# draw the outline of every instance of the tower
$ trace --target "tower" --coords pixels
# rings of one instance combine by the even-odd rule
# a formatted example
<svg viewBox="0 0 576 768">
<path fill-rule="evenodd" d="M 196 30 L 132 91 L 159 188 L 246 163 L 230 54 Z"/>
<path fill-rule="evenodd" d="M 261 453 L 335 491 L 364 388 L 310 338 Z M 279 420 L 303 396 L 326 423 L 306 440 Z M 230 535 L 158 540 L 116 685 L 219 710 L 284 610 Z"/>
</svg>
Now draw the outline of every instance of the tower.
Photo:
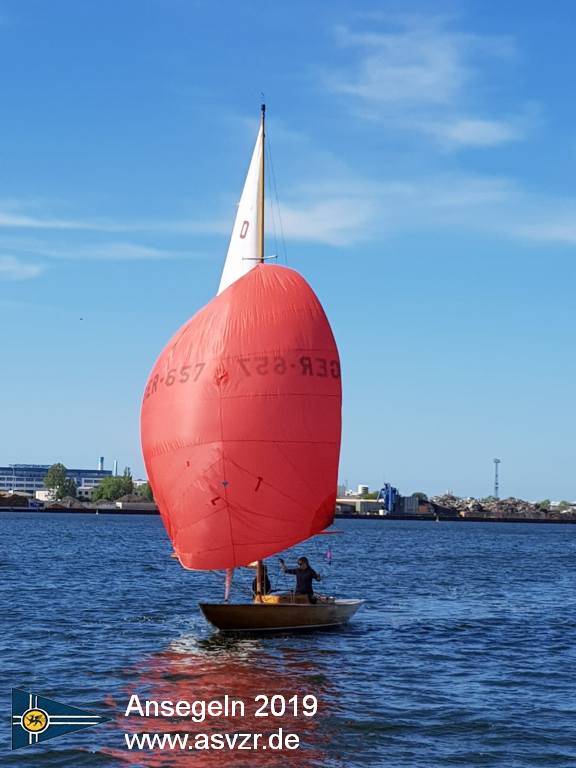
<svg viewBox="0 0 576 768">
<path fill-rule="evenodd" d="M 499 471 L 498 466 L 501 462 L 501 460 L 497 458 L 493 459 L 495 469 L 494 482 L 494 495 L 495 499 L 499 499 Z"/>
</svg>

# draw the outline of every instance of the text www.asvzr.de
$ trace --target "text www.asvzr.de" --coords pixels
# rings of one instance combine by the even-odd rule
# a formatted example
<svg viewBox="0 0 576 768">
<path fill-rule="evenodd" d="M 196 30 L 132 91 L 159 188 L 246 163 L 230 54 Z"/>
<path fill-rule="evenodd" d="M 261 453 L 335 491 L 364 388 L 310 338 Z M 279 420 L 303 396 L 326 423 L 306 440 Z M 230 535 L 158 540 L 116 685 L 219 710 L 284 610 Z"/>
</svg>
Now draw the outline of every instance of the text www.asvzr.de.
<svg viewBox="0 0 576 768">
<path fill-rule="evenodd" d="M 165 750 L 195 750 L 199 751 L 220 750 L 269 750 L 279 751 L 284 749 L 289 750 L 295 750 L 299 748 L 300 740 L 298 734 L 284 733 L 283 729 L 279 728 L 275 731 L 267 734 L 259 733 L 200 733 L 196 734 L 184 733 L 140 733 L 124 734 L 126 746 L 130 751 L 137 750 L 142 751 Z"/>
</svg>

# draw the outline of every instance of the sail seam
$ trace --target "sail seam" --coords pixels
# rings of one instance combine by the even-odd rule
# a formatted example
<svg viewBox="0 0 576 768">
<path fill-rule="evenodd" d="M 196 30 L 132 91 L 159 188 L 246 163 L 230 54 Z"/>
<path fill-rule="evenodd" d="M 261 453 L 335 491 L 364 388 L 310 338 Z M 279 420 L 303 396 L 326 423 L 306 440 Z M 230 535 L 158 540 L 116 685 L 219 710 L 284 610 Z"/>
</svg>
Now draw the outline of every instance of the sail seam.
<svg viewBox="0 0 576 768">
<path fill-rule="evenodd" d="M 324 398 L 336 398 L 340 397 L 340 393 L 321 393 L 295 392 L 291 393 L 287 392 L 275 392 L 271 393 L 255 393 L 249 394 L 227 395 L 223 399 L 259 398 L 270 397 L 280 397 L 284 398 L 289 397 Z M 209 402 L 212 398 L 204 398 L 202 402 Z"/>
<path fill-rule="evenodd" d="M 339 441 L 335 440 L 325 440 L 321 441 L 305 440 L 283 440 L 284 444 L 299 445 L 340 445 Z M 228 443 L 275 443 L 279 441 L 272 438 L 266 439 L 231 438 L 226 441 Z M 180 449 L 206 445 L 211 445 L 224 442 L 222 439 L 216 439 L 199 442 L 192 442 L 186 443 L 177 447 Z M 172 450 L 172 446 L 168 446 L 163 450 L 159 450 L 155 448 L 151 450 L 151 457 L 155 458 Z"/>
<path fill-rule="evenodd" d="M 236 558 L 236 553 L 232 525 L 232 519 L 228 497 L 227 477 L 226 466 L 226 458 L 224 448 L 224 431 L 222 387 L 218 386 L 219 396 L 219 410 L 220 432 L 220 442 L 222 445 L 221 451 L 222 457 L 222 465 L 224 477 L 223 480 L 224 500 L 226 505 L 225 510 L 227 514 L 229 528 L 230 544 L 232 550 L 234 562 Z"/>
</svg>

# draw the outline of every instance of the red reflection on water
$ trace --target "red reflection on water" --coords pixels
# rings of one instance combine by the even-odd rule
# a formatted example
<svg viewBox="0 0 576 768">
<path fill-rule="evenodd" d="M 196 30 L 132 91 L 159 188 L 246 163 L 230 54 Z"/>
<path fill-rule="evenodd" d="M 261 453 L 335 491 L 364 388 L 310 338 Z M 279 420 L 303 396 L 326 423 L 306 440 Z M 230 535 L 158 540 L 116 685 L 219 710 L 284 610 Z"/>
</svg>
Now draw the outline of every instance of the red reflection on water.
<svg viewBox="0 0 576 768">
<path fill-rule="evenodd" d="M 124 701 L 116 702 L 121 711 L 116 717 L 113 727 L 119 733 L 188 734 L 189 743 L 193 744 L 197 734 L 236 733 L 265 733 L 259 744 L 267 744 L 268 735 L 282 727 L 283 734 L 297 734 L 300 740 L 300 749 L 214 750 L 157 750 L 151 751 L 107 750 L 108 753 L 130 765 L 165 768 L 195 765 L 201 767 L 282 766 L 292 762 L 302 768 L 320 765 L 326 755 L 326 735 L 321 723 L 333 708 L 334 690 L 313 659 L 302 659 L 302 649 L 295 646 L 294 650 L 280 649 L 268 650 L 257 640 L 233 640 L 217 637 L 207 641 L 183 638 L 165 651 L 150 658 L 136 668 L 137 679 L 126 688 Z M 143 706 L 146 701 L 224 701 L 225 694 L 244 703 L 244 715 L 211 717 L 207 714 L 204 722 L 196 722 L 189 717 L 141 717 L 136 715 L 125 718 L 123 714 L 133 693 L 137 694 Z M 283 717 L 257 717 L 256 712 L 262 703 L 253 701 L 260 695 L 273 696 L 282 695 L 286 701 L 298 695 L 299 711 L 295 714 L 291 703 Z M 318 699 L 318 711 L 314 717 L 304 716 L 301 705 L 302 697 L 312 694 Z"/>
</svg>

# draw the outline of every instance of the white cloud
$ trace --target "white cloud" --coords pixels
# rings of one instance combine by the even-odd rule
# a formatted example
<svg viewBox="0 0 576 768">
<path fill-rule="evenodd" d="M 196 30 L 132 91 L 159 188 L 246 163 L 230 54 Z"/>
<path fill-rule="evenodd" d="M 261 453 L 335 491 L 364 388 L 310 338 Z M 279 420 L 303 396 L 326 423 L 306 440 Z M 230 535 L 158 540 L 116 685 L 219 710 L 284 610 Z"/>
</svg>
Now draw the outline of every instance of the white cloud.
<svg viewBox="0 0 576 768">
<path fill-rule="evenodd" d="M 369 237 L 376 212 L 375 201 L 366 196 L 362 197 L 333 196 L 322 199 L 312 199 L 300 205 L 281 205 L 280 210 L 284 235 L 290 240 L 316 242 L 332 245 L 347 245 Z"/>
<path fill-rule="evenodd" d="M 339 176 L 293 190 L 288 202 L 279 206 L 284 234 L 288 240 L 309 241 L 335 246 L 345 246 L 368 240 L 379 241 L 395 233 L 435 229 L 458 228 L 474 229 L 487 227 L 486 212 L 514 208 L 521 196 L 515 184 L 510 179 L 459 174 L 444 174 L 426 178 L 398 179 L 376 181 L 350 176 Z"/>
<path fill-rule="evenodd" d="M 402 31 L 395 33 L 353 33 L 344 27 L 337 28 L 337 40 L 344 46 L 360 49 L 362 55 L 355 76 L 343 75 L 341 79 L 333 81 L 334 90 L 354 95 L 374 106 L 391 105 L 452 104 L 462 89 L 466 76 L 459 52 L 460 46 L 456 38 L 441 34 L 435 30 L 405 27 Z"/>
<path fill-rule="evenodd" d="M 480 233 L 519 240 L 576 245 L 576 202 L 528 191 L 509 178 L 458 172 L 392 177 L 377 180 L 352 173 L 341 158 L 335 158 L 331 168 L 325 148 L 315 157 L 310 151 L 306 152 L 305 165 L 315 168 L 309 175 L 314 181 L 287 189 L 280 210 L 283 234 L 287 240 L 320 243 L 330 246 L 345 247 L 367 241 L 378 242 L 396 234 L 434 231 Z M 189 220 L 146 222 L 141 229 L 156 232 L 155 243 L 106 238 L 104 233 L 80 232 L 73 235 L 54 232 L 13 232 L 0 235 L 0 276 L 6 279 L 30 279 L 42 273 L 44 264 L 52 260 L 97 261 L 143 261 L 177 259 L 224 259 L 226 240 L 222 238 L 217 252 L 188 250 L 186 244 L 196 242 L 186 234 L 228 234 L 232 226 L 231 216 L 229 221 L 214 219 L 201 222 Z M 461 131 L 475 133 L 475 141 L 482 142 L 487 125 L 461 125 Z M 270 210 L 266 224 L 270 243 L 274 218 Z M 177 236 L 175 241 L 163 239 L 162 235 Z M 178 248 L 170 248 L 172 242 L 178 242 Z M 319 163 L 323 173 L 315 173 Z"/>
<path fill-rule="evenodd" d="M 546 214 L 541 221 L 536 221 L 529 225 L 520 225 L 516 231 L 517 236 L 528 240 L 539 241 L 569 245 L 576 245 L 576 200 L 572 211 L 559 218 L 556 214 Z"/>
<path fill-rule="evenodd" d="M 0 256 L 0 280 L 24 280 L 36 277 L 43 271 L 42 265 L 28 263 L 12 256 Z"/>
<path fill-rule="evenodd" d="M 119 261 L 156 260 L 197 258 L 204 258 L 205 254 L 199 254 L 193 251 L 166 249 L 124 241 L 105 241 L 88 243 L 84 241 L 73 243 L 26 237 L 8 236 L 0 236 L 0 249 L 13 252 L 17 251 L 21 256 L 37 256 L 49 259 Z"/>
<path fill-rule="evenodd" d="M 49 257 L 60 259 L 85 260 L 120 261 L 162 260 L 186 257 L 184 253 L 127 242 L 107 242 L 88 245 L 84 243 L 76 246 L 58 244 L 54 245 L 46 244 L 39 247 L 38 251 Z"/>
<path fill-rule="evenodd" d="M 68 220 L 51 219 L 0 211 L 0 228 L 23 229 L 65 229 L 69 230 L 86 229 L 98 229 L 104 225 L 90 224 L 85 222 Z"/>
<path fill-rule="evenodd" d="M 388 30 L 357 33 L 340 26 L 335 34 L 340 45 L 358 52 L 358 58 L 352 67 L 326 77 L 326 85 L 335 93 L 353 97 L 351 107 L 366 119 L 384 121 L 391 128 L 428 135 L 445 147 L 456 148 L 493 146 L 521 139 L 528 125 L 524 107 L 519 110 L 519 115 L 486 115 L 490 110 L 482 104 L 483 82 L 489 75 L 489 64 L 493 59 L 512 58 L 515 54 L 514 42 L 508 37 L 485 37 L 452 31 L 443 18 L 406 17 L 388 20 Z"/>
<path fill-rule="evenodd" d="M 35 278 L 44 272 L 46 263 L 54 260 L 119 262 L 124 261 L 143 261 L 203 259 L 211 257 L 209 253 L 162 248 L 130 242 L 115 241 L 111 242 L 88 243 L 84 241 L 73 243 L 54 242 L 48 238 L 44 239 L 13 236 L 0 236 L 0 279 L 21 280 Z"/>
<path fill-rule="evenodd" d="M 559 245 L 576 246 L 576 201 L 564 200 L 528 191 L 509 178 L 474 175 L 460 172 L 377 181 L 344 173 L 340 165 L 333 176 L 324 175 L 322 181 L 293 188 L 280 208 L 283 233 L 287 241 L 303 241 L 344 248 L 362 242 L 382 242 L 388 237 L 405 233 L 440 232 L 480 233 L 522 241 L 543 242 Z M 50 238 L 23 237 L 13 234 L 0 236 L 0 279 L 21 280 L 34 278 L 41 274 L 49 260 L 102 261 L 144 261 L 175 259 L 212 258 L 210 253 L 179 250 L 118 240 L 97 242 L 64 242 Z M 273 217 L 269 215 L 268 222 L 270 232 Z M 224 258 L 224 247 L 220 256 Z"/>
<path fill-rule="evenodd" d="M 449 146 L 467 146 L 486 147 L 505 143 L 522 138 L 522 132 L 519 125 L 514 125 L 513 121 L 506 121 L 475 119 L 457 119 L 452 122 L 448 121 L 443 123 L 433 124 L 424 129 Z"/>
<path fill-rule="evenodd" d="M 231 217 L 229 221 L 223 219 L 186 219 L 159 221 L 150 221 L 146 223 L 138 224 L 134 223 L 132 226 L 135 231 L 151 231 L 164 232 L 174 234 L 188 234 L 211 235 L 229 234 L 231 232 L 233 221 Z"/>
<path fill-rule="evenodd" d="M 138 221 L 117 222 L 108 220 L 98 220 L 62 219 L 55 217 L 15 212 L 0 201 L 0 229 L 27 230 L 53 230 L 88 231 L 108 233 L 121 233 L 154 231 L 174 233 L 207 234 L 221 234 L 229 230 L 231 223 L 218 219 L 209 218 L 201 219 L 157 220 L 149 219 Z"/>
<path fill-rule="evenodd" d="M 507 239 L 570 245 L 576 244 L 576 200 L 569 201 L 525 189 L 510 178 L 483 176 L 459 172 L 377 182 L 357 177 L 338 177 L 294 190 L 290 202 L 280 208 L 285 236 L 289 240 L 302 240 L 343 247 L 366 241 L 379 242 L 391 236 L 405 233 L 440 232 L 480 233 Z"/>
</svg>

